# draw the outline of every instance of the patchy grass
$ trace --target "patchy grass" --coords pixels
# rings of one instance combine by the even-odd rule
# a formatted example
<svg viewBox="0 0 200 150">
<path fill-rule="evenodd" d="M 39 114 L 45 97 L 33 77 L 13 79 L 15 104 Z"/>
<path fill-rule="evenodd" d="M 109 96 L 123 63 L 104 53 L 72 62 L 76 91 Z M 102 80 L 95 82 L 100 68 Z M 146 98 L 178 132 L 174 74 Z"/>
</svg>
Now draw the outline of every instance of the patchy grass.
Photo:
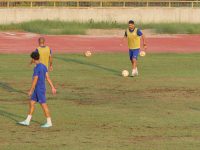
<svg viewBox="0 0 200 150">
<path fill-rule="evenodd" d="M 0 120 L 1 124 L 0 133 L 0 146 L 2 150 L 19 150 L 23 149 L 32 150 L 44 150 L 55 149 L 64 150 L 66 149 L 75 150 L 160 150 L 176 149 L 177 150 L 198 150 L 200 145 L 200 104 L 199 100 L 200 86 L 200 67 L 199 60 L 200 54 L 151 54 L 139 59 L 139 66 L 140 76 L 135 78 L 129 77 L 125 78 L 120 75 L 123 69 L 130 69 L 130 63 L 127 54 L 121 53 L 99 54 L 97 53 L 90 58 L 86 58 L 79 54 L 67 54 L 59 55 L 55 54 L 54 63 L 54 71 L 50 73 L 51 77 L 58 90 L 57 96 L 52 96 L 48 88 L 47 97 L 51 112 L 54 126 L 49 129 L 41 129 L 40 124 L 44 123 L 45 119 L 39 105 L 37 105 L 31 126 L 27 127 L 18 126 L 16 123 L 26 118 L 28 97 L 26 93 L 30 87 L 32 71 L 27 65 L 30 59 L 28 55 L 0 55 L 1 62 L 0 67 L 0 91 L 1 95 L 0 100 Z"/>
</svg>

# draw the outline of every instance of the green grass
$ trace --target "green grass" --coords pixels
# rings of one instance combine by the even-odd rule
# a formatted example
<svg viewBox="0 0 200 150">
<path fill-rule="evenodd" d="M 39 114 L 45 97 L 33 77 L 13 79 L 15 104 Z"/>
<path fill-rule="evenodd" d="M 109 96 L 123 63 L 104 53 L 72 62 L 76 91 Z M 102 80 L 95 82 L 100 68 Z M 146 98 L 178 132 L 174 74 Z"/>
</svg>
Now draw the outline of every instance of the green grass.
<svg viewBox="0 0 200 150">
<path fill-rule="evenodd" d="M 100 22 L 96 23 L 92 21 L 86 22 L 88 23 L 72 22 L 55 21 L 51 21 L 47 20 L 45 21 L 37 20 L 35 21 L 25 22 L 16 24 L 0 25 L 0 31 L 23 31 L 36 33 L 45 34 L 63 35 L 66 34 L 80 34 L 84 35 L 88 29 L 105 29 L 120 28 L 124 28 L 124 24 L 120 24 L 113 22 Z"/>
<path fill-rule="evenodd" d="M 157 33 L 174 34 L 200 34 L 200 31 L 199 24 L 182 23 L 162 23 L 156 24 L 151 23 L 147 24 L 142 24 L 138 26 L 141 26 L 141 28 L 148 29 L 154 29 Z"/>
<path fill-rule="evenodd" d="M 34 21 L 25 22 L 21 23 L 4 25 L 0 25 L 0 31 L 23 31 L 37 33 L 41 34 L 60 35 L 71 34 L 69 35 L 78 34 L 84 35 L 87 31 L 89 29 L 125 29 L 127 28 L 127 24 L 120 23 L 114 22 L 95 22 L 91 20 L 85 23 L 77 22 L 72 22 L 56 21 L 44 20 L 46 21 L 36 20 Z M 139 28 L 144 29 L 151 29 L 156 30 L 154 31 L 158 33 L 179 34 L 200 34 L 200 27 L 199 29 L 200 24 L 179 23 L 156 23 L 142 24 L 140 23 L 135 25 L 139 27 Z"/>
<path fill-rule="evenodd" d="M 86 58 L 79 54 L 66 54 L 54 56 L 54 71 L 50 73 L 51 77 L 58 90 L 57 96 L 52 96 L 48 88 L 47 97 L 52 116 L 54 126 L 49 129 L 41 129 L 40 124 L 44 123 L 45 119 L 39 105 L 36 106 L 36 110 L 30 127 L 23 127 L 16 124 L 16 122 L 21 121 L 26 117 L 28 106 L 28 97 L 26 93 L 30 87 L 32 70 L 27 64 L 30 60 L 28 55 L 0 55 L 1 62 L 0 65 L 0 120 L 1 124 L 0 131 L 0 146 L 1 150 L 47 150 L 51 149 L 66 150 L 153 150 L 198 150 L 200 146 L 200 104 L 199 100 L 200 86 L 200 65 L 199 60 L 200 54 L 150 54 L 143 58 L 139 58 L 139 66 L 140 76 L 135 78 L 129 77 L 125 78 L 120 75 L 122 69 L 130 69 L 130 64 L 127 54 L 121 53 L 112 53 L 108 54 L 95 54 L 90 58 Z"/>
</svg>

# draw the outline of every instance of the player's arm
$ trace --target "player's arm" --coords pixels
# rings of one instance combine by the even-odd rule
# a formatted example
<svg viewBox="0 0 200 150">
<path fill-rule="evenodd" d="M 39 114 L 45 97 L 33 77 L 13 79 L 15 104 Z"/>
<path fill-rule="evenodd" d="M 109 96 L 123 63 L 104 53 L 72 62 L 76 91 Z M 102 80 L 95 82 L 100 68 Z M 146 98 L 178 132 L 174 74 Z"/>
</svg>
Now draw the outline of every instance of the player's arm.
<svg viewBox="0 0 200 150">
<path fill-rule="evenodd" d="M 38 76 L 34 76 L 31 87 L 28 93 L 29 96 L 31 96 L 34 90 L 38 80 Z"/>
<path fill-rule="evenodd" d="M 137 31 L 137 35 L 141 37 L 143 43 L 143 47 L 146 51 L 147 45 L 145 35 L 143 33 L 139 28 Z"/>
<path fill-rule="evenodd" d="M 122 38 L 120 46 L 122 46 L 125 42 L 127 38 L 127 31 L 125 31 L 123 38 Z"/>
<path fill-rule="evenodd" d="M 146 51 L 147 47 L 146 38 L 144 34 L 143 33 L 141 37 L 142 39 L 143 43 L 143 47 Z"/>
<path fill-rule="evenodd" d="M 50 66 L 50 71 L 53 71 L 53 59 L 52 54 L 49 58 Z"/>
<path fill-rule="evenodd" d="M 53 84 L 49 76 L 48 71 L 46 74 L 46 79 L 48 82 L 52 90 L 52 93 L 55 94 L 56 94 L 56 89 Z"/>
<path fill-rule="evenodd" d="M 53 61 L 52 50 L 50 50 L 49 63 L 50 61 L 50 71 L 53 71 Z"/>
</svg>

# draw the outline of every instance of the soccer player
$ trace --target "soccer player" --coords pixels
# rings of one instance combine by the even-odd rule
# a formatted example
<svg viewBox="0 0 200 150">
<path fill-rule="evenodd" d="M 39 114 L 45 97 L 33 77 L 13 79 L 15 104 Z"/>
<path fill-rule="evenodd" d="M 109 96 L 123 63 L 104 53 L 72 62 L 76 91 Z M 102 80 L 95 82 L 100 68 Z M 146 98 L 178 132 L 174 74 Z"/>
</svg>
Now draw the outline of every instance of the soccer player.
<svg viewBox="0 0 200 150">
<path fill-rule="evenodd" d="M 46 66 L 48 70 L 49 67 L 49 71 L 53 71 L 53 62 L 52 51 L 49 47 L 45 45 L 45 38 L 43 37 L 41 37 L 38 39 L 39 47 L 34 51 L 39 52 L 40 56 L 40 62 Z M 33 59 L 31 62 L 32 65 L 33 61 Z"/>
<path fill-rule="evenodd" d="M 43 128 L 51 127 L 52 125 L 51 119 L 48 107 L 46 103 L 46 92 L 45 79 L 46 79 L 51 87 L 53 95 L 54 94 L 56 94 L 56 90 L 49 76 L 48 71 L 46 66 L 41 63 L 40 64 L 39 58 L 40 60 L 40 56 L 38 52 L 32 52 L 31 55 L 32 60 L 33 58 L 33 63 L 37 64 L 36 65 L 34 69 L 32 85 L 30 90 L 28 93 L 29 96 L 31 96 L 31 100 L 30 100 L 28 116 L 27 117 L 25 121 L 19 122 L 19 124 L 27 126 L 29 126 L 35 107 L 35 103 L 38 102 L 40 103 L 45 115 L 47 119 L 47 120 L 46 124 L 42 125 Z"/>
<path fill-rule="evenodd" d="M 137 66 L 137 62 L 138 56 L 140 52 L 140 38 L 142 38 L 143 42 L 143 48 L 145 49 L 147 48 L 145 36 L 144 35 L 140 29 L 136 28 L 133 20 L 130 20 L 128 24 L 129 24 L 129 27 L 125 32 L 124 38 L 127 38 L 128 42 L 129 52 L 130 60 L 132 64 L 132 76 L 137 76 L 139 74 L 138 71 Z"/>
</svg>

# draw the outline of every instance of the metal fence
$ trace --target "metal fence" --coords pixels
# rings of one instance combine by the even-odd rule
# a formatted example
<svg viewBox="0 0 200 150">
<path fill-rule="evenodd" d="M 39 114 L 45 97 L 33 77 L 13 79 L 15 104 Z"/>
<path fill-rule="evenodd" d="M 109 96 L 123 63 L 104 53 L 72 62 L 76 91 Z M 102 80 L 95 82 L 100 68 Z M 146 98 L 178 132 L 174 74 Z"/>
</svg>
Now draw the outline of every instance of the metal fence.
<svg viewBox="0 0 200 150">
<path fill-rule="evenodd" d="M 57 7 L 76 8 L 89 8 L 91 7 L 108 8 L 112 7 L 117 8 L 122 8 L 141 7 L 161 7 L 165 8 L 176 7 L 183 7 L 200 8 L 200 1 L 192 1 L 194 0 L 186 1 L 180 1 L 182 0 L 176 1 L 171 0 L 166 1 L 146 0 L 136 1 L 138 0 L 99 0 L 101 1 L 95 0 L 48 0 L 15 0 L 0 0 L 0 8 L 13 8 L 17 7 L 21 8 L 25 7 L 29 8 L 36 7 Z"/>
</svg>

